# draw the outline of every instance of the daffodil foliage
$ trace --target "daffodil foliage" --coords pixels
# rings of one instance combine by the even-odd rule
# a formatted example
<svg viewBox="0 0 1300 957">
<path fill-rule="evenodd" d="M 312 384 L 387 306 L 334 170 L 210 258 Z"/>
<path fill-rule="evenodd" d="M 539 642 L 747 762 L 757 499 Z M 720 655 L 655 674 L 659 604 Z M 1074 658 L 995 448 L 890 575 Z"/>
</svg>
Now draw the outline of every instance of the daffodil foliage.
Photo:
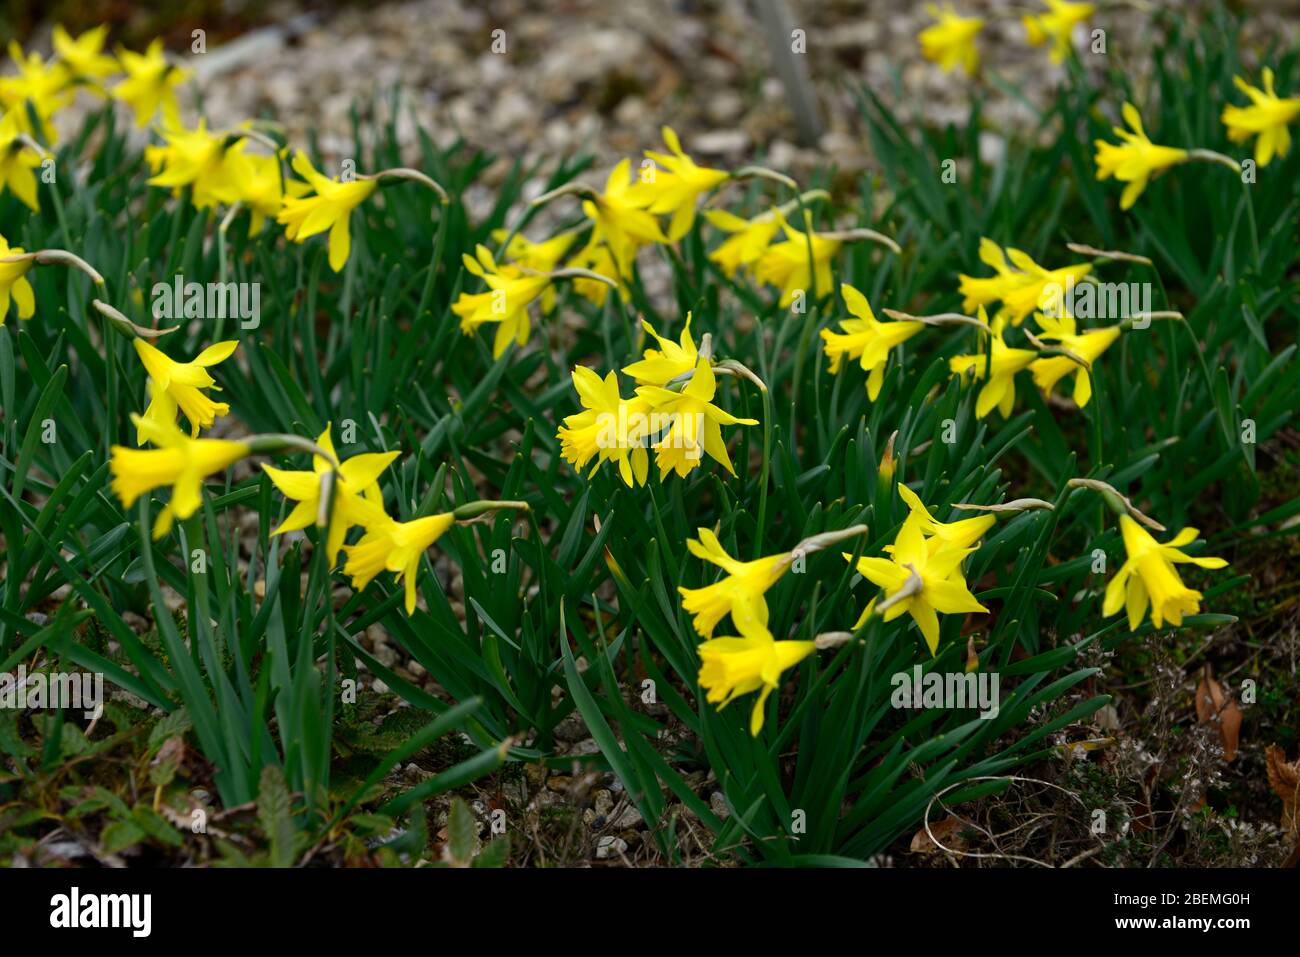
<svg viewBox="0 0 1300 957">
<path fill-rule="evenodd" d="M 185 712 L 226 806 L 254 799 L 262 766 L 278 764 L 321 828 L 357 806 L 331 783 L 346 682 L 373 678 L 430 720 L 430 735 L 460 726 L 482 752 L 393 805 L 392 814 L 501 764 L 557 760 L 556 726 L 576 713 L 600 751 L 580 759 L 616 772 L 669 861 L 684 805 L 723 857 L 790 864 L 868 860 L 915 826 L 937 794 L 951 807 L 997 789 L 999 777 L 1045 756 L 1108 701 L 1107 657 L 1193 629 L 1232 628 L 1254 556 L 1297 529 L 1295 427 L 1300 402 L 1295 265 L 1300 152 L 1291 148 L 1300 77 L 1294 52 L 1260 62 L 1236 48 L 1237 23 L 1221 11 L 1198 23 L 1163 12 L 1147 84 L 1079 39 L 1107 19 L 1104 5 L 1053 2 L 1013 23 L 1055 87 L 1047 106 L 988 148 L 986 101 L 1004 93 L 976 78 L 998 62 L 981 20 L 943 3 L 917 43 L 970 97 L 968 123 L 936 129 L 915 95 L 857 89 L 867 172 L 855 179 L 725 166 L 671 129 L 610 170 L 583 156 L 509 170 L 486 211 L 461 202 L 495 158 L 420 128 L 419 149 L 399 154 L 395 125 L 369 124 L 351 156 L 320 155 L 265 121 L 216 130 L 193 111 L 188 68 L 159 45 L 111 56 L 103 34 L 58 35 L 52 58 L 19 49 L 0 87 L 0 671 L 35 655 L 96 671 L 157 709 Z M 893 707 L 891 676 L 916 669 L 999 674 L 997 713 Z M 258 314 L 176 306 L 158 293 L 193 283 L 258 289 Z M 52 121 L 73 101 L 89 104 L 83 128 L 55 140 Z M 376 630 L 429 680 L 421 686 L 375 649 Z M 728 813 L 687 782 L 706 770 Z M 39 178 L 47 154 L 59 176 Z"/>
</svg>

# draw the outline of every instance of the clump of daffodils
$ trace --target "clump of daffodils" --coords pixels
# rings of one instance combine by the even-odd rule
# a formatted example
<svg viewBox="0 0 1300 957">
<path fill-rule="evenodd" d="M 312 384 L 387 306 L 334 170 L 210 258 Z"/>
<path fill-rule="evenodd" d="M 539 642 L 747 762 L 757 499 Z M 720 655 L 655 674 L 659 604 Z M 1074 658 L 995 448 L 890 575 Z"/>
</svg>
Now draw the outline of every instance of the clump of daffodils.
<svg viewBox="0 0 1300 957">
<path fill-rule="evenodd" d="M 316 526 L 324 529 L 323 547 L 329 568 L 337 565 L 340 552 L 347 553 L 343 569 L 357 591 L 363 591 L 381 572 L 390 571 L 404 588 L 406 614 L 413 614 L 417 605 L 417 572 L 424 553 L 458 521 L 470 521 L 497 509 L 528 509 L 526 502 L 475 501 L 443 513 L 399 521 L 387 514 L 379 478 L 400 453 L 365 453 L 339 460 L 328 424 L 313 443 L 291 436 L 252 436 L 239 440 L 196 438 L 202 417 L 212 404 L 200 390 L 211 382 L 204 369 L 229 356 L 234 342 L 211 347 L 190 363 L 178 363 L 137 337 L 135 345 L 150 374 L 151 405 L 145 416 L 132 415 L 140 444 L 152 447 L 136 449 L 115 445 L 110 450 L 111 489 L 127 508 L 150 492 L 170 487 L 170 498 L 155 520 L 152 533 L 155 540 L 166 535 L 176 520 L 188 520 L 201 507 L 203 482 L 255 453 L 303 449 L 312 453 L 311 470 L 286 470 L 262 463 L 263 472 L 294 507 L 271 534 L 279 535 Z M 186 436 L 174 422 L 178 401 L 191 422 L 193 436 Z M 350 531 L 359 527 L 363 532 L 354 544 L 345 544 Z M 196 410 L 192 403 L 207 403 Z"/>
<path fill-rule="evenodd" d="M 1063 292 L 1067 286 L 1076 284 L 1091 272 L 1092 263 L 1077 263 L 1051 269 L 1042 266 L 1022 250 L 1010 247 L 1004 249 L 986 236 L 979 243 L 979 259 L 995 271 L 993 277 L 975 277 L 963 274 L 959 275 L 959 291 L 963 297 L 963 308 L 967 311 L 1001 302 L 1001 307 L 995 315 L 999 323 L 1008 321 L 1017 326 L 1036 309 L 1060 312 L 1063 306 Z"/>
<path fill-rule="evenodd" d="M 708 702 L 723 708 L 739 696 L 759 691 L 751 712 L 750 733 L 756 737 L 763 728 L 767 698 L 778 685 L 781 674 L 817 650 L 817 641 L 776 640 L 768 628 L 769 616 L 765 594 L 801 558 L 866 532 L 866 526 L 856 525 L 842 530 L 824 533 L 802 540 L 792 550 L 745 562 L 731 557 L 711 529 L 698 529 L 698 539 L 687 539 L 687 548 L 693 555 L 723 570 L 723 577 L 713 584 L 694 589 L 679 586 L 683 608 L 693 616 L 695 629 L 705 640 L 697 648 L 701 663 L 699 681 Z M 740 636 L 713 637 L 717 625 L 728 615 Z"/>
<path fill-rule="evenodd" d="M 614 371 L 601 378 L 594 371 L 581 366 L 574 370 L 573 381 L 584 411 L 567 417 L 557 432 L 563 458 L 580 470 L 594 459 L 596 468 L 605 461 L 616 461 L 623 481 L 629 486 L 646 483 L 649 451 L 654 451 L 661 481 L 673 472 L 683 478 L 702 465 L 706 455 L 736 475 L 721 427 L 734 425 L 757 426 L 759 420 L 736 417 L 716 404 L 717 374 L 707 347 L 701 349 L 691 336 L 689 315 L 678 342 L 661 337 L 648 322 L 644 326 L 660 347 L 645 349 L 642 359 L 621 370 L 638 384 L 633 397 L 623 398 Z M 733 363 L 716 368 L 729 372 L 740 366 Z"/>
</svg>

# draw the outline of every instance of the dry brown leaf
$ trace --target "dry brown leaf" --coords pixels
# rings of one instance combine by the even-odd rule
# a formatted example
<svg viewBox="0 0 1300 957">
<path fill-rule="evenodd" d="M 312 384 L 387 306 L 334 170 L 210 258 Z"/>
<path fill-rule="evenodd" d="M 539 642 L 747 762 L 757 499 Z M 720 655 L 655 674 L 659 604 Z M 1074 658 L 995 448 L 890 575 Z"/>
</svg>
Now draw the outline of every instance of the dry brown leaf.
<svg viewBox="0 0 1300 957">
<path fill-rule="evenodd" d="M 1230 762 L 1235 758 L 1239 743 L 1242 713 L 1235 700 L 1227 695 L 1218 681 L 1214 679 L 1208 665 L 1203 669 L 1201 681 L 1196 690 L 1195 699 L 1196 714 L 1200 725 L 1212 724 L 1218 727 L 1224 752 L 1224 760 Z"/>
<path fill-rule="evenodd" d="M 910 848 L 911 853 L 931 854 L 939 852 L 941 848 L 935 843 L 936 840 L 950 850 L 964 850 L 965 842 L 957 835 L 964 825 L 963 821 L 952 815 L 944 820 L 931 823 L 928 832 L 924 826 L 916 832 L 911 841 Z M 929 835 L 932 831 L 934 838 Z"/>
<path fill-rule="evenodd" d="M 166 739 L 151 762 L 151 766 L 161 766 L 169 762 L 174 762 L 177 767 L 183 766 L 186 755 L 186 745 L 183 737 L 178 735 Z"/>
<path fill-rule="evenodd" d="M 1275 792 L 1282 801 L 1283 807 L 1281 821 L 1281 827 L 1293 841 L 1300 841 L 1300 823 L 1298 819 L 1297 798 L 1300 794 L 1300 760 L 1289 764 L 1285 758 L 1285 752 L 1276 745 L 1270 745 L 1265 752 L 1268 781 Z"/>
</svg>

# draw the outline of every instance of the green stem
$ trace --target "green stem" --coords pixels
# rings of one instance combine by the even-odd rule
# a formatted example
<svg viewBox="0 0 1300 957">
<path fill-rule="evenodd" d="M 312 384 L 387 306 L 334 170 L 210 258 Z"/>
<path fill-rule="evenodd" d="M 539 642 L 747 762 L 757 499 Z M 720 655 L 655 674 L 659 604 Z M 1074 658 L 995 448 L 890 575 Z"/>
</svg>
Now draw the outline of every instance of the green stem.
<svg viewBox="0 0 1300 957">
<path fill-rule="evenodd" d="M 763 421 L 763 448 L 760 472 L 760 487 L 754 559 L 760 558 L 763 552 L 766 524 L 769 478 L 772 449 L 772 399 L 770 390 L 763 388 L 762 395 L 764 412 Z"/>
</svg>

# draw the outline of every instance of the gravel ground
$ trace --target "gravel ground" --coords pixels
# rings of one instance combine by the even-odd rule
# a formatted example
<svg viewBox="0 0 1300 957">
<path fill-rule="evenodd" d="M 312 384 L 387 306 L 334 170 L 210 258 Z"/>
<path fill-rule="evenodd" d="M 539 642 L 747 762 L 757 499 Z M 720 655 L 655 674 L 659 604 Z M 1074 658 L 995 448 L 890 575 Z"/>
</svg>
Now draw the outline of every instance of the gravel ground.
<svg viewBox="0 0 1300 957">
<path fill-rule="evenodd" d="M 595 151 L 600 175 L 620 158 L 659 144 L 659 126 L 670 123 L 701 161 L 732 167 L 763 156 L 769 165 L 801 172 L 831 163 L 850 176 L 870 165 L 852 92 L 861 83 L 939 123 L 964 121 L 971 82 L 962 75 L 947 75 L 920 57 L 916 35 L 929 21 L 922 3 L 877 4 L 789 0 L 793 26 L 806 31 L 806 62 L 823 116 L 823 134 L 813 148 L 800 148 L 783 86 L 777 79 L 759 22 L 743 0 L 635 0 L 613 4 L 599 0 L 501 0 L 476 5 L 448 0 L 412 0 L 323 17 L 295 37 L 231 62 L 201 65 L 205 109 L 218 125 L 265 113 L 283 118 L 293 139 L 302 143 L 309 126 L 319 129 L 324 152 L 342 157 L 351 149 L 350 109 L 359 100 L 370 103 L 395 86 L 403 89 L 410 112 L 398 118 L 401 141 L 413 143 L 416 118 L 444 142 L 459 136 L 503 158 L 484 184 L 490 187 L 515 157 L 551 157 L 581 149 Z M 985 67 L 1034 96 L 1048 96 L 1060 69 L 1051 65 L 1043 48 L 1028 48 L 1016 9 L 1008 0 L 962 0 L 961 8 L 987 17 L 983 48 Z M 1108 32 L 1111 55 L 1141 59 L 1151 47 L 1145 17 L 1123 8 L 1097 17 Z M 995 90 L 986 115 L 991 125 L 1023 124 L 1031 107 Z"/>
<path fill-rule="evenodd" d="M 960 13 L 984 16 L 981 75 L 947 74 L 921 58 L 916 35 L 931 21 L 922 2 L 832 0 L 787 0 L 792 26 L 805 32 L 803 63 L 811 77 L 824 131 L 815 143 L 799 144 L 793 116 L 752 2 L 744 0 L 409 0 L 307 13 L 291 2 L 271 6 L 266 26 L 193 57 L 204 112 L 214 126 L 230 126 L 252 116 L 275 117 L 299 145 L 313 129 L 328 163 L 352 153 L 352 112 L 357 107 L 363 120 L 386 120 L 390 92 L 402 91 L 398 138 L 414 160 L 417 121 L 443 145 L 460 137 L 500 158 L 465 199 L 473 212 L 485 204 L 516 158 L 544 160 L 543 173 L 560 156 L 582 150 L 596 154 L 595 183 L 620 159 L 660 145 L 659 128 L 670 123 L 699 161 L 724 168 L 759 162 L 800 175 L 832 166 L 844 185 L 871 165 L 854 92 L 865 84 L 914 121 L 964 123 L 973 86 L 986 90 L 985 124 L 990 131 L 1026 128 L 1035 103 L 1051 96 L 1063 69 L 1050 63 L 1045 48 L 1028 47 L 1019 15 L 1039 0 L 956 0 Z M 1106 30 L 1106 56 L 1084 55 L 1089 70 L 1117 67 L 1139 78 L 1154 46 L 1148 15 L 1126 3 L 1107 7 L 1088 24 Z M 1300 37 L 1300 0 L 1257 2 L 1243 45 L 1294 46 Z M 986 150 L 999 150 L 1001 138 L 991 131 L 982 140 Z M 27 45 L 48 49 L 48 26 Z M 172 25 L 168 38 L 188 35 L 186 21 Z"/>
</svg>

